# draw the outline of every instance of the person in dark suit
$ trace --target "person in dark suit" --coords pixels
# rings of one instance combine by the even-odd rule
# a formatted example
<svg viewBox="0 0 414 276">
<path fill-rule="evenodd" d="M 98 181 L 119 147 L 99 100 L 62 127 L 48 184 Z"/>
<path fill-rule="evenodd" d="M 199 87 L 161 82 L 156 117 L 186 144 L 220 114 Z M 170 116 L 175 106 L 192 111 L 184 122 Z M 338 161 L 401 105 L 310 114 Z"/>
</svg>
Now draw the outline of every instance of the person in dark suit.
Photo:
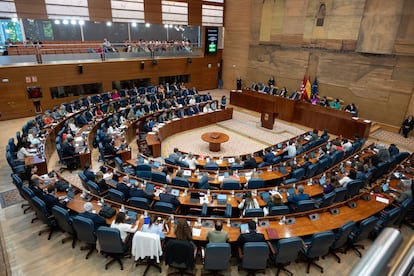
<svg viewBox="0 0 414 276">
<path fill-rule="evenodd" d="M 247 155 L 247 159 L 248 160 L 244 161 L 244 168 L 247 169 L 252 169 L 257 167 L 257 163 L 254 157 L 255 156 L 249 155 Z"/>
<path fill-rule="evenodd" d="M 266 241 L 264 235 L 256 232 L 256 222 L 252 220 L 253 221 L 249 221 L 248 224 L 249 232 L 247 233 L 241 233 L 238 238 L 237 240 L 237 244 L 242 250 L 244 245 L 244 244 L 248 242 L 264 242 Z"/>
<path fill-rule="evenodd" d="M 78 117 L 77 118 L 77 122 L 76 122 L 78 127 L 83 127 L 83 126 L 88 124 L 88 121 L 85 113 L 83 113 Z"/>
<path fill-rule="evenodd" d="M 72 169 L 76 169 L 80 166 L 80 161 L 79 157 L 76 152 L 75 148 L 73 144 L 74 143 L 74 139 L 72 137 L 68 137 L 63 144 L 62 149 L 62 158 L 66 161 L 67 165 L 68 168 Z"/>
<path fill-rule="evenodd" d="M 118 182 L 116 185 L 116 189 L 123 193 L 125 197 L 125 200 L 129 198 L 130 192 L 130 185 L 128 176 L 123 176 L 121 182 Z"/>
<path fill-rule="evenodd" d="M 93 207 L 92 203 L 88 202 L 87 201 L 84 205 L 84 212 L 80 213 L 79 216 L 80 216 L 91 219 L 93 222 L 95 231 L 101 226 L 107 226 L 105 218 L 95 213 L 93 213 Z"/>
<path fill-rule="evenodd" d="M 309 195 L 304 193 L 304 187 L 305 186 L 301 185 L 297 187 L 298 193 L 294 195 L 289 195 L 287 198 L 289 203 L 290 203 L 295 206 L 296 206 L 297 203 L 302 200 L 306 200 L 310 199 Z"/>
<path fill-rule="evenodd" d="M 171 187 L 167 186 L 166 189 L 165 193 L 162 193 L 159 195 L 160 201 L 170 203 L 172 203 L 175 208 L 179 206 L 181 204 L 177 198 L 176 196 L 171 194 Z"/>
<path fill-rule="evenodd" d="M 287 97 L 287 91 L 286 87 L 283 87 L 280 93 L 280 96 L 283 97 Z"/>
<path fill-rule="evenodd" d="M 85 175 L 88 180 L 95 181 L 95 179 L 96 177 L 94 172 L 90 170 L 90 165 L 87 161 L 87 163 L 85 163 L 83 170 L 84 175 Z"/>
<path fill-rule="evenodd" d="M 300 96 L 300 92 L 299 91 L 295 91 L 289 98 L 293 100 L 299 100 L 301 95 Z"/>
<path fill-rule="evenodd" d="M 149 194 L 143 190 L 142 184 L 141 184 L 137 182 L 136 183 L 133 188 L 132 186 L 129 191 L 129 197 L 136 197 L 145 198 L 151 200 L 152 200 L 154 196 L 153 194 Z"/>
<path fill-rule="evenodd" d="M 275 156 L 270 149 L 267 149 L 264 156 L 263 157 L 263 161 L 269 164 L 270 164 L 275 157 Z"/>
</svg>

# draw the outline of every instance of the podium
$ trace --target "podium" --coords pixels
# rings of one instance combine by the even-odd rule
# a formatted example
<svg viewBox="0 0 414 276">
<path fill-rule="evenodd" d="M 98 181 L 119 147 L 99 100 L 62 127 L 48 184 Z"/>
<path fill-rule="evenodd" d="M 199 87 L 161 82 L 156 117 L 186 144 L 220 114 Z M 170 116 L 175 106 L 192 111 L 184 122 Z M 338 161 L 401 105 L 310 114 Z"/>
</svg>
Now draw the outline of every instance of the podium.
<svg viewBox="0 0 414 276">
<path fill-rule="evenodd" d="M 267 112 L 262 112 L 261 115 L 261 126 L 268 129 L 273 130 L 274 120 L 277 115 L 277 113 Z"/>
</svg>

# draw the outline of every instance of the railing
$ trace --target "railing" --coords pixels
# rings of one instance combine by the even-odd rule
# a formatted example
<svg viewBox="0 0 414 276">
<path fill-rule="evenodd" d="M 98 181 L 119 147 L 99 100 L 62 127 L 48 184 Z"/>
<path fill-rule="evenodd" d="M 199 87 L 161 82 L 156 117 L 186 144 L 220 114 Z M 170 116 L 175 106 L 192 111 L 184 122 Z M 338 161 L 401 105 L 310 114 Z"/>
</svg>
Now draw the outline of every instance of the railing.
<svg viewBox="0 0 414 276">
<path fill-rule="evenodd" d="M 3 54 L 0 58 L 0 65 L 9 65 L 22 63 L 33 64 L 64 62 L 95 61 L 100 61 L 122 59 L 154 59 L 162 57 L 191 57 L 203 55 L 202 48 L 197 48 L 196 44 L 192 46 L 187 46 L 171 43 L 150 44 L 140 43 L 132 43 L 128 45 L 120 44 L 114 44 L 109 48 L 103 48 L 101 43 L 95 42 L 91 43 L 55 43 L 41 44 L 39 48 L 32 45 L 18 45 L 10 46 L 0 45 L 3 50 Z"/>
<path fill-rule="evenodd" d="M 387 275 L 390 269 L 389 264 L 402 241 L 402 236 L 399 230 L 392 228 L 385 228 L 373 243 L 367 252 L 352 270 L 349 276 L 357 276 L 362 275 L 366 276 L 383 275 Z M 401 274 L 394 274 L 397 275 L 409 275 L 408 274 Z"/>
</svg>

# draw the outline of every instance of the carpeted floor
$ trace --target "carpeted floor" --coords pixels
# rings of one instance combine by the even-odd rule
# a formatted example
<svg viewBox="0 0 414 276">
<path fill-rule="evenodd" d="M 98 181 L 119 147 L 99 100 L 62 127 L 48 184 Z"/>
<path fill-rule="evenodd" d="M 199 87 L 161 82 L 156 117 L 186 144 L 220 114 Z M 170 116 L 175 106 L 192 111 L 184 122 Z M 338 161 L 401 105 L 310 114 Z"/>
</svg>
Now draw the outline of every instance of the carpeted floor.
<svg viewBox="0 0 414 276">
<path fill-rule="evenodd" d="M 0 204 L 2 208 L 5 208 L 11 206 L 15 204 L 21 203 L 23 200 L 23 199 L 18 192 L 18 190 L 17 189 L 13 189 L 11 190 L 10 190 L 3 192 L 0 193 Z"/>
</svg>

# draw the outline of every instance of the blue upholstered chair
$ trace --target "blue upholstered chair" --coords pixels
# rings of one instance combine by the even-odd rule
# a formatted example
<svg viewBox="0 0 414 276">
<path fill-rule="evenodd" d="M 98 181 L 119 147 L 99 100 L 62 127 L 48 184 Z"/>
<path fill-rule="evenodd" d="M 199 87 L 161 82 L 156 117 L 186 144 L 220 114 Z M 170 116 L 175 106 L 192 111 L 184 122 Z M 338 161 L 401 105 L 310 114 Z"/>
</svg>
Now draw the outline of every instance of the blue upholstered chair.
<svg viewBox="0 0 414 276">
<path fill-rule="evenodd" d="M 36 214 L 36 217 L 40 220 L 47 226 L 47 229 L 46 229 L 39 231 L 39 235 L 40 235 L 45 232 L 49 232 L 48 239 L 49 241 L 54 231 L 57 227 L 56 221 L 55 221 L 54 217 L 51 216 L 48 211 L 47 211 L 45 202 L 36 196 L 35 195 L 32 199 L 33 208 Z"/>
<path fill-rule="evenodd" d="M 190 183 L 187 178 L 181 177 L 176 177 L 178 176 L 174 177 L 173 177 L 172 181 L 172 185 L 188 188 L 190 187 Z"/>
<path fill-rule="evenodd" d="M 75 231 L 73 227 L 73 221 L 67 210 L 57 205 L 56 205 L 52 207 L 51 211 L 56 221 L 58 227 L 63 231 L 69 234 L 70 234 L 70 236 L 63 239 L 62 240 L 62 244 L 68 240 L 72 239 L 72 248 L 75 248 L 76 240 L 76 235 Z"/>
<path fill-rule="evenodd" d="M 236 179 L 225 179 L 224 181 L 223 179 L 222 188 L 224 190 L 240 190 L 241 186 L 240 185 L 240 181 Z"/>
<path fill-rule="evenodd" d="M 257 189 L 264 188 L 264 179 L 260 178 L 253 178 L 249 179 L 247 188 L 250 189 Z"/>
<path fill-rule="evenodd" d="M 305 240 L 305 244 L 301 250 L 306 260 L 305 261 L 307 264 L 307 268 L 306 273 L 309 273 L 310 266 L 313 265 L 319 268 L 321 273 L 323 273 L 323 267 L 317 264 L 316 261 L 319 257 L 327 255 L 332 244 L 333 244 L 335 237 L 334 233 L 331 231 L 324 231 L 326 232 L 315 233 L 309 240 Z"/>
<path fill-rule="evenodd" d="M 147 198 L 137 197 L 130 197 L 128 201 L 128 205 L 138 208 L 148 210 L 150 209 L 150 203 L 148 199 Z"/>
<path fill-rule="evenodd" d="M 125 202 L 125 197 L 124 193 L 118 190 L 112 188 L 108 190 L 108 199 L 112 201 L 119 202 L 117 203 L 124 204 Z"/>
<path fill-rule="evenodd" d="M 164 184 L 168 182 L 167 181 L 166 174 L 163 172 L 153 171 L 155 172 L 151 172 L 151 181 Z"/>
<path fill-rule="evenodd" d="M 319 200 L 318 201 L 317 206 L 318 204 L 318 208 L 322 208 L 327 207 L 333 204 L 333 203 L 335 199 L 336 195 L 337 194 L 333 191 L 327 194 L 326 194 Z"/>
<path fill-rule="evenodd" d="M 120 264 L 121 270 L 123 270 L 123 264 L 121 260 L 121 257 L 126 254 L 127 247 L 123 242 L 121 238 L 119 229 L 114 228 L 105 226 L 100 226 L 97 230 L 96 234 L 98 242 L 99 242 L 100 250 L 104 255 L 112 257 L 112 258 L 109 262 L 104 265 L 106 270 L 110 264 L 116 261 Z"/>
<path fill-rule="evenodd" d="M 78 215 L 78 216 L 73 217 L 73 226 L 76 233 L 77 239 L 86 243 L 86 246 L 81 247 L 81 250 L 88 250 L 88 252 L 85 258 L 86 259 L 90 258 L 89 257 L 91 253 L 92 254 L 95 249 L 96 251 L 96 236 L 94 232 L 95 231 L 93 222 L 91 219 L 83 217 Z"/>
<path fill-rule="evenodd" d="M 239 248 L 239 252 L 241 259 L 241 264 L 239 268 L 247 270 L 251 274 L 256 271 L 265 271 L 267 266 L 267 262 L 269 254 L 269 248 L 267 242 L 248 242 L 244 244 L 242 253 Z"/>
<path fill-rule="evenodd" d="M 292 237 L 278 240 L 277 242 L 273 242 L 271 247 L 272 253 L 272 259 L 278 269 L 275 275 L 279 275 L 280 271 L 282 270 L 289 274 L 293 275 L 294 274 L 285 268 L 293 261 L 297 259 L 299 253 L 303 243 L 300 237 Z"/>
<path fill-rule="evenodd" d="M 278 216 L 285 215 L 290 213 L 289 207 L 284 205 L 280 206 L 274 206 L 270 208 L 269 212 L 269 216 Z"/>
<path fill-rule="evenodd" d="M 153 207 L 153 210 L 159 212 L 173 214 L 175 211 L 173 204 L 165 202 L 158 201 L 157 203 L 156 201 Z"/>
<path fill-rule="evenodd" d="M 262 208 L 250 208 L 252 209 L 247 209 L 246 208 L 245 213 L 244 217 L 264 217 L 264 212 Z"/>
<path fill-rule="evenodd" d="M 299 200 L 301 201 L 297 202 L 296 207 L 294 210 L 296 212 L 303 212 L 312 210 L 316 208 L 316 206 L 313 200 Z"/>
<path fill-rule="evenodd" d="M 345 197 L 348 192 L 348 189 L 345 187 L 339 187 L 334 189 L 335 195 L 334 201 L 332 202 L 336 203 L 344 201 Z"/>
<path fill-rule="evenodd" d="M 335 236 L 335 239 L 329 250 L 329 253 L 333 255 L 337 260 L 339 264 L 341 261 L 340 257 L 337 254 L 337 252 L 346 253 L 345 248 L 348 243 L 348 237 L 350 233 L 351 233 L 355 226 L 355 222 L 353 221 L 349 221 L 344 224 L 337 230 L 334 232 Z"/>
<path fill-rule="evenodd" d="M 230 265 L 231 252 L 231 248 L 229 243 L 208 243 L 205 248 L 204 269 L 215 272 L 226 270 Z"/>
<path fill-rule="evenodd" d="M 357 249 L 364 249 L 364 246 L 362 245 L 357 244 L 357 242 L 361 241 L 370 237 L 376 225 L 378 220 L 379 219 L 374 216 L 372 216 L 368 218 L 361 221 L 359 225 L 355 226 L 349 236 L 350 246 L 356 253 L 360 258 L 363 254 Z"/>
</svg>

